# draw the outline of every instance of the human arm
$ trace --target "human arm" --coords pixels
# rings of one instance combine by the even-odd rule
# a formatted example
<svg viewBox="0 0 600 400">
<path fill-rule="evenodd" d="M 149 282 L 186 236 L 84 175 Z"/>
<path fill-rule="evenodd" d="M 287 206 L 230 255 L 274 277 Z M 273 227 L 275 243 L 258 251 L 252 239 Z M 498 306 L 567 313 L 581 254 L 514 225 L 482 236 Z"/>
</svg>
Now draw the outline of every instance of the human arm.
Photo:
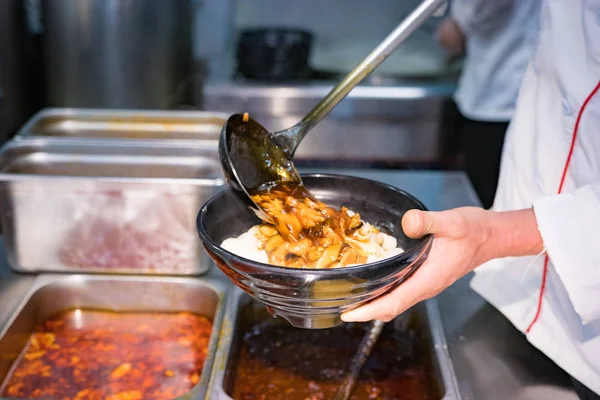
<svg viewBox="0 0 600 400">
<path fill-rule="evenodd" d="M 451 0 L 450 16 L 444 19 L 440 24 L 436 35 L 439 43 L 450 55 L 455 56 L 462 54 L 465 50 L 465 37 L 475 36 L 486 37 L 491 35 L 503 26 L 511 13 L 515 0 Z"/>
<path fill-rule="evenodd" d="M 465 52 L 465 37 L 463 32 L 457 23 L 452 17 L 448 17 L 441 22 L 436 33 L 438 43 L 446 50 L 450 56 L 457 56 Z"/>
<path fill-rule="evenodd" d="M 584 324 L 600 318 L 600 229 L 600 182 L 579 188 L 573 192 L 539 198 L 530 209 L 504 212 L 496 212 L 470 207 L 461 208 L 435 213 L 412 210 L 406 213 L 402 222 L 403 229 L 408 236 L 417 238 L 429 233 L 434 235 L 433 246 L 427 259 L 411 278 L 390 293 L 341 316 L 344 321 L 365 321 L 373 319 L 390 320 L 415 304 L 438 294 L 457 280 L 478 266 L 494 258 L 536 255 L 546 248 L 554 267 L 563 284 L 576 311 Z"/>
<path fill-rule="evenodd" d="M 514 6 L 516 0 L 452 0 L 450 10 L 451 18 L 457 23 L 461 30 L 467 37 L 472 36 L 480 36 L 485 37 L 491 35 L 503 26 L 510 15 Z"/>
<path fill-rule="evenodd" d="M 440 212 L 427 212 L 412 210 L 406 213 L 402 221 L 403 230 L 409 237 L 418 238 L 428 234 L 434 234 L 433 245 L 426 261 L 412 276 L 390 293 L 356 309 L 342 315 L 343 321 L 367 321 L 373 319 L 389 321 L 417 303 L 437 295 L 460 278 L 478 266 L 492 259 L 502 257 L 532 255 L 540 253 L 544 247 L 538 230 L 533 209 L 502 212 L 495 212 L 473 207 L 464 207 Z"/>
</svg>

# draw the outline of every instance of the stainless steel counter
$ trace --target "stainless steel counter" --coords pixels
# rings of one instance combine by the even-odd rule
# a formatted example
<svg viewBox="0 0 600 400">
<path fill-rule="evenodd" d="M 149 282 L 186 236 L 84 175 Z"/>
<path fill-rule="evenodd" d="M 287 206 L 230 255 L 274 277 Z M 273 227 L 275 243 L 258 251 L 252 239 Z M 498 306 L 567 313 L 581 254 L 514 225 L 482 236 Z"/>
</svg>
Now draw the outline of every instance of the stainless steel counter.
<svg viewBox="0 0 600 400">
<path fill-rule="evenodd" d="M 439 296 L 439 304 L 449 348 L 453 361 L 463 399 L 514 399 L 518 400 L 549 399 L 557 400 L 578 399 L 571 388 L 567 375 L 528 343 L 524 336 L 517 331 L 503 316 L 468 287 L 470 276 L 466 276 Z M 313 170 L 305 169 L 304 172 L 319 172 L 340 173 L 376 179 L 403 189 L 420 198 L 430 210 L 436 211 L 461 206 L 478 205 L 478 201 L 471 186 L 463 173 L 453 172 L 404 172 L 365 170 Z M 21 275 L 11 272 L 6 262 L 4 253 L 0 251 L 0 330 L 16 306 L 34 283 L 35 277 L 31 275 Z M 209 275 L 213 277 L 223 276 L 215 267 Z"/>
</svg>

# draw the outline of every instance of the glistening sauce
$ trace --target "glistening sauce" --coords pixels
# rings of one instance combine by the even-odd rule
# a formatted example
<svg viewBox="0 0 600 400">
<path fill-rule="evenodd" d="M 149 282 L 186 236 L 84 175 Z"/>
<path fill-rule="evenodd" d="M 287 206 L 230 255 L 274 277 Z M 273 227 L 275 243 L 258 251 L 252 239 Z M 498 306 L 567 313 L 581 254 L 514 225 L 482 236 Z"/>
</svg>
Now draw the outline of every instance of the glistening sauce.
<svg viewBox="0 0 600 400">
<path fill-rule="evenodd" d="M 252 200 L 263 210 L 272 224 L 264 223 L 260 228 L 260 240 L 269 257 L 269 264 L 299 268 L 336 268 L 354 264 L 364 264 L 367 260 L 368 254 L 360 242 L 366 240 L 369 233 L 376 234 L 380 232 L 374 227 L 365 225 L 358 214 L 349 213 L 347 208 L 335 209 L 319 201 L 302 185 L 295 182 L 282 182 L 274 184 L 265 185 L 251 195 Z"/>
</svg>

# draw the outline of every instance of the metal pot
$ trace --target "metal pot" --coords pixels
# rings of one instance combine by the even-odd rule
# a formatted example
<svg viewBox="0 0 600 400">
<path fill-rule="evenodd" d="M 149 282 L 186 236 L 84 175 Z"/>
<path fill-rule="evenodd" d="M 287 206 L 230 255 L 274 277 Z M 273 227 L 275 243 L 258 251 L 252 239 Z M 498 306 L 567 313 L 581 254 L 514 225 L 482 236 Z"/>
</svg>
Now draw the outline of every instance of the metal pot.
<svg viewBox="0 0 600 400">
<path fill-rule="evenodd" d="M 191 71 L 191 34 L 192 8 L 190 0 L 173 0 L 165 1 L 143 0 L 44 0 L 42 10 L 45 29 L 43 36 L 45 75 L 48 104 L 54 106 L 112 108 L 172 108 L 183 101 L 179 97 L 181 86 Z"/>
</svg>

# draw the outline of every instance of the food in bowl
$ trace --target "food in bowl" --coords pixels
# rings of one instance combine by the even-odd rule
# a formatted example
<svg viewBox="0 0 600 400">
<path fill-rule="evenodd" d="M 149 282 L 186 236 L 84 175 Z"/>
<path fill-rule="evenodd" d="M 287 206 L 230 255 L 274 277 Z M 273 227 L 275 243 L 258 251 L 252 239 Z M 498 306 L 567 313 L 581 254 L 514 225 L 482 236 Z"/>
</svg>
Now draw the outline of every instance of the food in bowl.
<svg viewBox="0 0 600 400">
<path fill-rule="evenodd" d="M 398 188 L 369 179 L 339 175 L 314 174 L 301 176 L 303 183 L 319 201 L 340 209 L 344 206 L 360 214 L 363 219 L 395 238 L 402 252 L 396 256 L 375 262 L 352 267 L 339 268 L 303 269 L 274 266 L 238 255 L 244 251 L 237 249 L 227 250 L 221 246 L 226 239 L 236 238 L 254 226 L 261 223 L 258 216 L 248 210 L 249 205 L 235 188 L 221 191 L 203 205 L 198 214 L 197 221 L 198 235 L 204 247 L 219 269 L 237 286 L 267 306 L 270 313 L 286 320 L 292 325 L 300 328 L 321 329 L 341 324 L 340 314 L 374 299 L 404 282 L 426 261 L 434 237 L 430 235 L 417 239 L 408 238 L 403 231 L 401 221 L 406 212 L 411 209 L 428 210 L 419 200 Z"/>
<path fill-rule="evenodd" d="M 208 349 L 208 345 L 212 329 L 212 323 L 207 317 L 188 312 L 168 313 L 153 313 L 133 312 L 121 313 L 93 310 L 78 309 L 61 312 L 37 325 L 24 350 L 15 363 L 0 389 L 1 396 L 11 398 L 100 399 L 117 400 L 170 399 L 183 395 L 199 382 Z"/>
<path fill-rule="evenodd" d="M 226 239 L 221 244 L 222 248 L 247 259 L 278 266 L 294 268 L 327 269 L 366 264 L 392 257 L 403 252 L 395 237 L 388 235 L 369 223 L 361 219 L 359 214 L 345 207 L 335 209 L 318 200 L 302 185 L 281 183 L 255 193 L 251 199 L 266 213 L 262 218 L 267 221 L 252 227 L 240 236 Z"/>
</svg>

